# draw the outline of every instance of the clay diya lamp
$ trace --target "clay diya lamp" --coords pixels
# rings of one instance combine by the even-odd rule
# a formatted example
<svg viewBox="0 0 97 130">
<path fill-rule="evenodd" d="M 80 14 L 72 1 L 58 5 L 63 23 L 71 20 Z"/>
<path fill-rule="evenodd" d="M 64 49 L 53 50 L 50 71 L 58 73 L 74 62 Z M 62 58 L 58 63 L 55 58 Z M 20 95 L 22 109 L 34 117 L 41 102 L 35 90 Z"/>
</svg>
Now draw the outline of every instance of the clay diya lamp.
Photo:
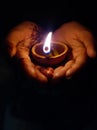
<svg viewBox="0 0 97 130">
<path fill-rule="evenodd" d="M 67 54 L 68 50 L 68 48 L 66 44 L 64 43 L 59 42 L 51 41 L 51 47 L 50 52 L 46 53 L 43 51 L 43 47 L 44 43 L 38 43 L 33 46 L 31 50 L 31 54 L 34 60 L 39 64 L 45 66 L 54 66 L 62 62 L 62 60 L 63 62 Z M 46 47 L 45 50 L 48 50 L 48 47 Z"/>
<path fill-rule="evenodd" d="M 66 56 L 68 51 L 68 47 L 65 43 L 53 41 L 51 41 L 51 38 L 52 32 L 49 32 L 49 33 L 45 41 L 45 42 L 38 43 L 33 46 L 31 50 L 31 54 L 32 56 L 35 61 L 36 62 L 41 65 L 46 66 L 54 66 L 62 62 L 62 60 L 63 62 Z"/>
</svg>

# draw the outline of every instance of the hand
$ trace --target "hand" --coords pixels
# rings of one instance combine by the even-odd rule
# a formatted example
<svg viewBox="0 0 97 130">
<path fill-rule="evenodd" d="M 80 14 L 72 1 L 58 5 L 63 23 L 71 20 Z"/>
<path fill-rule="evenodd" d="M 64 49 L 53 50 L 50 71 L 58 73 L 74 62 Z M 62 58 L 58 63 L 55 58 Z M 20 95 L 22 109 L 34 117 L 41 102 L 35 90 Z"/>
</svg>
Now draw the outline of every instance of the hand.
<svg viewBox="0 0 97 130">
<path fill-rule="evenodd" d="M 28 76 L 35 80 L 41 82 L 46 83 L 50 80 L 48 79 L 53 79 L 52 81 L 56 79 L 59 79 L 65 76 L 65 77 L 69 77 L 76 73 L 86 62 L 88 56 L 92 58 L 94 58 L 96 54 L 94 41 L 95 42 L 93 37 L 90 31 L 78 23 L 76 22 L 72 22 L 64 24 L 57 30 L 54 32 L 53 36 L 53 40 L 58 41 L 60 41 L 66 43 L 72 50 L 72 57 L 67 63 L 62 66 L 58 66 L 58 67 L 54 69 L 50 67 L 45 68 L 42 66 L 35 64 L 31 59 L 30 55 L 30 50 L 33 45 L 38 43 L 42 40 L 41 39 L 43 40 L 44 35 L 41 35 L 43 31 L 42 32 L 41 28 L 34 23 L 27 21 L 28 22 L 24 22 L 19 25 L 18 25 L 11 30 L 6 39 L 7 46 L 10 57 L 16 57 L 20 63 L 22 67 Z"/>
<path fill-rule="evenodd" d="M 39 40 L 44 38 L 41 35 L 43 31 L 42 30 L 39 26 L 34 23 L 27 21 L 26 21 L 22 23 L 13 28 L 12 29 L 9 33 L 7 37 L 6 36 L 6 41 L 8 52 L 11 58 L 16 57 L 16 58 L 21 66 L 21 68 L 25 71 L 26 75 L 33 79 L 35 79 L 37 81 L 45 83 L 48 81 L 48 78 L 46 74 L 50 74 L 49 73 L 53 70 L 50 68 L 51 69 L 46 68 L 45 70 L 45 68 L 35 64 L 34 63 L 31 59 L 30 56 L 30 50 L 33 45 L 38 43 L 42 40 Z M 46 72 L 46 73 L 45 75 L 44 73 Z"/>
<path fill-rule="evenodd" d="M 94 38 L 92 34 L 87 28 L 80 24 L 74 21 L 72 22 L 66 23 L 61 26 L 60 28 L 55 31 L 53 35 L 53 39 L 54 41 L 58 41 L 66 43 L 69 47 L 72 50 L 71 55 L 68 61 L 62 66 L 58 66 L 60 67 L 55 68 L 54 72 L 53 79 L 59 79 L 63 77 L 67 77 L 68 78 L 72 76 L 77 72 L 84 66 L 87 61 L 87 59 L 88 57 L 93 58 L 96 56 L 95 43 L 95 42 Z"/>
</svg>

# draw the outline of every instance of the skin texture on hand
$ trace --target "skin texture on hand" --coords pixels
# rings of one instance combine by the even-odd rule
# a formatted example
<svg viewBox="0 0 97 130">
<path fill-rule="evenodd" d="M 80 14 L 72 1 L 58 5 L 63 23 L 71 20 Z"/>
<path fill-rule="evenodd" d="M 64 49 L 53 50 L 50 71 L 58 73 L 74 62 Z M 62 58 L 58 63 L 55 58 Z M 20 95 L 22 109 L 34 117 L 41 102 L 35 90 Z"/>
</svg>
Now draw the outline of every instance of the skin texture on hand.
<svg viewBox="0 0 97 130">
<path fill-rule="evenodd" d="M 25 71 L 26 75 L 35 80 L 43 83 L 47 83 L 50 81 L 55 81 L 64 77 L 71 77 L 83 67 L 87 61 L 87 59 L 88 57 L 93 58 L 96 56 L 95 45 L 95 41 L 92 34 L 88 29 L 76 22 L 72 22 L 66 23 L 61 26 L 53 33 L 52 40 L 59 42 L 63 42 L 65 44 L 70 48 L 71 52 L 68 58 L 68 61 L 62 65 L 58 66 L 55 68 L 50 67 L 50 66 L 46 68 L 42 66 L 35 64 L 33 60 L 31 59 L 30 54 L 31 47 L 35 44 L 37 44 L 43 40 L 45 36 L 43 35 L 43 31 L 39 26 L 32 22 L 26 21 L 18 25 L 11 30 L 6 38 L 6 40 L 8 52 L 11 58 L 14 57 L 16 57 L 21 65 L 23 70 Z"/>
<path fill-rule="evenodd" d="M 72 57 L 67 61 L 67 63 L 62 66 L 57 67 L 54 71 L 54 75 L 53 79 L 58 79 L 65 76 L 66 78 L 67 76 L 67 78 L 72 76 L 77 72 L 84 66 L 87 61 L 87 59 L 88 57 L 93 58 L 97 57 L 96 56 L 95 44 L 95 40 L 92 34 L 89 30 L 90 29 L 88 29 L 80 24 L 74 21 L 71 22 L 63 24 L 60 28 L 55 31 L 53 35 L 53 40 L 63 42 L 67 44 L 71 49 L 71 53 Z"/>
<path fill-rule="evenodd" d="M 26 21 L 18 25 L 11 30 L 6 38 L 6 41 L 8 52 L 11 58 L 14 57 L 16 57 L 20 64 L 19 65 L 21 64 L 22 68 L 29 77 L 34 79 L 40 82 L 44 82 L 44 83 L 48 81 L 47 77 L 40 71 L 41 66 L 37 65 L 35 65 L 32 61 L 30 57 L 30 50 L 33 45 L 39 43 L 41 38 L 42 29 L 39 26 L 32 22 Z M 45 69 L 44 67 L 42 70 Z"/>
</svg>

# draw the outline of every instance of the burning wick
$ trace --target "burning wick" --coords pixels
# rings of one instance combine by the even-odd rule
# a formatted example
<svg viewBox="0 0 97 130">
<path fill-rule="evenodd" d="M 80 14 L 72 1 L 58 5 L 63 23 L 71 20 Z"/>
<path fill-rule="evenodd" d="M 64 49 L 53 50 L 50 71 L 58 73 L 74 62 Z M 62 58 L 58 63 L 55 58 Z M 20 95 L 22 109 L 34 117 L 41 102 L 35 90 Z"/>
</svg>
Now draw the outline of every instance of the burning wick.
<svg viewBox="0 0 97 130">
<path fill-rule="evenodd" d="M 45 51 L 48 51 L 49 48 L 47 47 L 45 47 Z"/>
<path fill-rule="evenodd" d="M 49 32 L 46 39 L 44 44 L 43 47 L 43 52 L 47 54 L 50 53 L 51 49 L 51 40 L 52 32 Z"/>
<path fill-rule="evenodd" d="M 63 61 L 64 61 L 65 58 L 68 50 L 68 48 L 66 44 L 60 42 L 54 41 L 51 40 L 52 32 L 49 32 L 44 42 L 45 43 L 41 42 L 40 44 L 35 44 L 32 48 L 31 53 L 32 51 L 32 58 L 34 58 L 36 62 L 40 64 L 40 65 L 49 66 L 57 65 Z"/>
</svg>

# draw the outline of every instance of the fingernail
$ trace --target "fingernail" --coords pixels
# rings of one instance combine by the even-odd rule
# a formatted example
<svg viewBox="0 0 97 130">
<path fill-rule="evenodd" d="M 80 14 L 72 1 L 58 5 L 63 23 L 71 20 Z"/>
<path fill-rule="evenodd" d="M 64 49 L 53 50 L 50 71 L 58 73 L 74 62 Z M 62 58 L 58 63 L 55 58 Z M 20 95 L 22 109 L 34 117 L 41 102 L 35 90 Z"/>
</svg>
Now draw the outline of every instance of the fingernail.
<svg viewBox="0 0 97 130">
<path fill-rule="evenodd" d="M 68 71 L 67 69 L 66 75 L 66 79 L 71 79 L 73 77 L 69 74 L 71 74 L 69 69 Z"/>
<path fill-rule="evenodd" d="M 67 70 L 66 75 L 66 77 L 69 77 L 70 75 L 70 70 Z"/>
</svg>

